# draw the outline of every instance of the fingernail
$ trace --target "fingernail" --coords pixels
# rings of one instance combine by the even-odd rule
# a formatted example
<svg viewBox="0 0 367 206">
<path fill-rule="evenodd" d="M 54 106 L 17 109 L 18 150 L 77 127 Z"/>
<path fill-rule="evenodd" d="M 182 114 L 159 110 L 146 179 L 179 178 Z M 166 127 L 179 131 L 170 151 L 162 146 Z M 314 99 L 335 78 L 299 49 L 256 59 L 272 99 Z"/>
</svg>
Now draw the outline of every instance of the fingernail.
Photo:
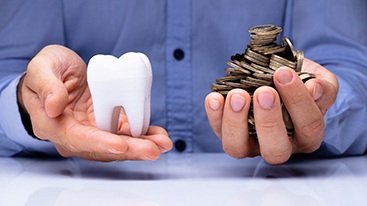
<svg viewBox="0 0 367 206">
<path fill-rule="evenodd" d="M 258 98 L 258 101 L 260 105 L 263 109 L 269 109 L 273 106 L 275 99 L 275 97 L 273 93 L 269 91 L 260 91 L 257 98 Z"/>
<path fill-rule="evenodd" d="M 209 102 L 209 106 L 212 110 L 216 111 L 219 110 L 221 105 L 220 105 L 219 101 L 212 99 L 214 100 L 210 100 Z"/>
<path fill-rule="evenodd" d="M 231 97 L 230 105 L 233 111 L 236 112 L 240 112 L 243 108 L 245 104 L 246 101 L 245 98 L 238 94 L 233 94 Z"/>
<path fill-rule="evenodd" d="M 319 83 L 315 83 L 314 91 L 313 92 L 312 96 L 315 101 L 319 99 L 321 96 L 323 92 L 323 88 L 322 87 Z"/>
<path fill-rule="evenodd" d="M 285 68 L 279 68 L 277 72 L 278 73 L 277 78 L 277 80 L 280 84 L 285 85 L 291 82 L 293 78 L 292 72 Z"/>
</svg>

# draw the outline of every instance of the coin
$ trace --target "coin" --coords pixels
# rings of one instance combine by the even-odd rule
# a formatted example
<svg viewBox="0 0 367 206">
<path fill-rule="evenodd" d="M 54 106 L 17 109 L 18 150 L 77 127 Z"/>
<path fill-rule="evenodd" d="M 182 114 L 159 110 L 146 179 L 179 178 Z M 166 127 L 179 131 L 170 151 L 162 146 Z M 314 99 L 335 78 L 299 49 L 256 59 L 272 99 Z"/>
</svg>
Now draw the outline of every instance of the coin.
<svg viewBox="0 0 367 206">
<path fill-rule="evenodd" d="M 246 54 L 244 54 L 244 57 L 251 62 L 252 62 L 261 66 L 267 67 L 269 64 L 269 62 L 264 62 L 260 61 L 255 58 L 253 58 Z"/>
<path fill-rule="evenodd" d="M 296 55 L 297 59 L 296 57 L 297 61 L 296 60 L 297 64 L 296 62 L 297 65 L 296 68 L 296 72 L 300 72 L 302 69 L 303 62 L 304 56 L 304 52 L 300 50 L 298 50 Z"/>
<path fill-rule="evenodd" d="M 228 93 L 231 89 L 238 88 L 245 89 L 250 95 L 252 100 L 254 91 L 261 86 L 270 86 L 276 89 L 273 82 L 273 74 L 279 67 L 286 66 L 296 71 L 299 77 L 304 83 L 310 79 L 315 78 L 313 74 L 305 72 L 301 72 L 304 56 L 303 51 L 295 51 L 292 42 L 286 37 L 282 37 L 282 46 L 276 43 L 278 37 L 282 30 L 281 28 L 271 24 L 265 24 L 252 27 L 249 29 L 250 37 L 250 41 L 244 53 L 239 53 L 232 55 L 227 63 L 229 67 L 225 69 L 226 73 L 225 76 L 216 79 L 216 83 L 211 85 L 211 90 L 219 93 L 226 97 Z M 284 124 L 289 136 L 293 136 L 293 122 L 281 99 L 281 106 Z M 253 111 L 253 106 L 251 103 L 248 115 L 248 125 L 249 135 L 256 138 L 257 136 Z"/>
<path fill-rule="evenodd" d="M 225 91 L 230 90 L 233 88 L 227 85 L 217 84 L 212 84 L 211 86 L 211 90 L 220 91 Z"/>
<path fill-rule="evenodd" d="M 315 77 L 312 73 L 304 72 L 298 72 L 298 75 L 300 78 L 304 83 L 310 79 L 315 78 Z"/>
<path fill-rule="evenodd" d="M 280 56 L 275 54 L 272 54 L 270 60 L 271 61 L 273 61 L 282 65 L 287 66 L 291 68 L 295 68 L 297 64 L 297 62 L 294 62 Z"/>
<path fill-rule="evenodd" d="M 275 71 L 269 68 L 270 67 L 265 67 L 258 65 L 254 63 L 251 63 L 251 65 L 252 67 L 265 73 L 268 73 L 273 74 L 274 72 Z M 261 72 L 256 72 L 259 73 Z"/>
<path fill-rule="evenodd" d="M 271 60 L 270 59 L 268 56 L 265 56 L 252 50 L 249 48 L 247 48 L 246 51 L 246 55 L 248 55 L 248 56 L 258 60 L 262 62 L 267 63 Z"/>
<path fill-rule="evenodd" d="M 272 81 L 273 75 L 271 74 L 267 74 L 255 73 L 251 75 L 254 76 L 256 78 L 261 79 L 268 80 Z"/>
<path fill-rule="evenodd" d="M 245 80 L 252 81 L 250 82 L 255 83 L 261 86 L 268 86 L 272 84 L 272 81 L 262 79 L 256 78 L 249 76 L 245 78 L 247 79 Z"/>
<path fill-rule="evenodd" d="M 252 35 L 253 32 L 254 34 L 258 33 L 270 31 L 276 28 L 276 26 L 272 24 L 267 24 L 263 25 L 258 25 L 250 28 L 249 31 Z"/>
<path fill-rule="evenodd" d="M 263 73 L 263 72 L 257 69 L 256 69 L 250 65 L 247 61 L 244 61 L 240 62 L 240 65 L 249 71 L 251 71 L 251 73 L 255 72 L 256 73 Z"/>
<path fill-rule="evenodd" d="M 293 45 L 290 40 L 286 37 L 283 37 L 282 40 L 283 46 L 285 47 L 285 51 L 283 53 L 286 59 L 288 59 L 292 61 L 295 61 L 296 57 L 296 51 L 294 49 Z"/>
</svg>

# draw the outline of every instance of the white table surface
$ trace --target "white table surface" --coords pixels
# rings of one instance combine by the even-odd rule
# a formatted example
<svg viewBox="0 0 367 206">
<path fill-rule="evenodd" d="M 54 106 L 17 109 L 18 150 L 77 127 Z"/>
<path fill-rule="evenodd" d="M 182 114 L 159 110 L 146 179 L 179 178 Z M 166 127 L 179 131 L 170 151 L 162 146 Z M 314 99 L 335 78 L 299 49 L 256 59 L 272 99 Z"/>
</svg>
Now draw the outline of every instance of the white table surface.
<svg viewBox="0 0 367 206">
<path fill-rule="evenodd" d="M 0 158 L 0 205 L 8 206 L 27 205 L 25 206 L 60 205 L 70 206 L 75 205 L 101 206 L 110 205 L 131 205 L 138 206 L 145 205 L 154 206 L 163 205 L 167 206 L 194 205 L 226 205 L 230 206 L 241 205 L 346 205 L 350 206 L 361 205 L 367 205 L 367 156 L 330 159 L 297 159 L 280 166 L 273 166 L 266 164 L 260 157 L 238 160 L 220 153 L 216 154 L 166 154 L 156 161 L 132 161 L 105 163 L 92 162 L 74 158 L 68 159 Z"/>
</svg>

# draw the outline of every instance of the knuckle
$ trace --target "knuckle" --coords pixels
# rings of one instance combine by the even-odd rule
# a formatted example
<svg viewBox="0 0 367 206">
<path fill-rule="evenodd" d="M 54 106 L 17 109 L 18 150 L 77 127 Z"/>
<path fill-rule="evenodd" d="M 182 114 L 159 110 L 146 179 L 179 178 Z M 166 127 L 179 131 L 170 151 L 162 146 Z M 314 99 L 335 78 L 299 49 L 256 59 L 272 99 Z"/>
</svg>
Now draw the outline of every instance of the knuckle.
<svg viewBox="0 0 367 206">
<path fill-rule="evenodd" d="M 322 132 L 324 128 L 324 123 L 323 118 L 318 118 L 314 120 L 308 123 L 307 123 L 303 126 L 300 129 L 301 134 L 305 136 L 306 138 L 311 139 L 318 138 Z"/>
<path fill-rule="evenodd" d="M 296 94 L 290 97 L 287 101 L 289 105 L 292 105 L 296 107 L 301 107 L 303 105 L 307 104 L 307 102 L 305 98 L 301 95 L 297 95 L 297 92 Z"/>
<path fill-rule="evenodd" d="M 265 130 L 269 130 L 271 131 L 278 126 L 278 123 L 275 121 L 262 121 L 264 122 L 260 122 L 259 124 L 255 124 L 260 128 Z"/>
<path fill-rule="evenodd" d="M 223 123 L 226 127 L 231 128 L 238 128 L 244 124 L 244 118 L 241 119 L 231 116 L 228 117 L 223 119 Z"/>
<path fill-rule="evenodd" d="M 256 124 L 255 126 L 257 131 L 262 133 L 263 134 L 273 134 L 275 130 L 276 131 L 279 130 L 277 129 L 285 126 L 283 125 L 279 125 L 279 122 L 275 121 L 264 121 L 260 122 L 256 122 Z"/>
</svg>

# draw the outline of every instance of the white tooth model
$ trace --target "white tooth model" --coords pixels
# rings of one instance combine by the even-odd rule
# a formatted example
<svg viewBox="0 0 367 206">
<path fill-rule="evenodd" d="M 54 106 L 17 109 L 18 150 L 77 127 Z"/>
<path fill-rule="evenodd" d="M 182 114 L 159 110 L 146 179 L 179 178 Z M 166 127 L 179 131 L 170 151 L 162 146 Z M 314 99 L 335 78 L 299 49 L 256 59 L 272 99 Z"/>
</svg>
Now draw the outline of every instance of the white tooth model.
<svg viewBox="0 0 367 206">
<path fill-rule="evenodd" d="M 152 72 L 151 65 L 147 56 L 141 53 L 129 52 L 124 54 L 119 58 L 109 55 L 96 55 L 91 58 L 88 64 L 87 75 L 88 83 L 93 102 L 95 119 L 98 128 L 108 132 L 117 133 L 119 116 L 121 107 L 123 107 L 126 113 L 130 127 L 131 135 L 137 137 L 147 132 L 150 120 L 150 96 L 152 80 Z"/>
</svg>

